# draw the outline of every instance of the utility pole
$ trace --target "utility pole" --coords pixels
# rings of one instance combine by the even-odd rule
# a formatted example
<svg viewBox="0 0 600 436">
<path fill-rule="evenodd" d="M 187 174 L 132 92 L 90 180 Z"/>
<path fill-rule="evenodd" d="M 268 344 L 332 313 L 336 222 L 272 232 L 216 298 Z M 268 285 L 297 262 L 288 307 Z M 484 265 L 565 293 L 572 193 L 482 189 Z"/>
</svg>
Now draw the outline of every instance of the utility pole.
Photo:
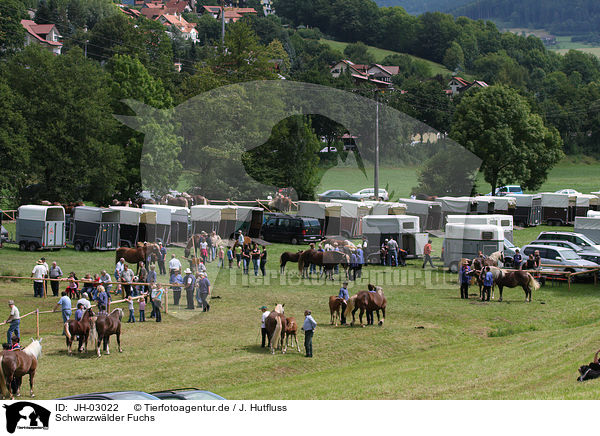
<svg viewBox="0 0 600 436">
<path fill-rule="evenodd" d="M 86 37 L 84 49 L 84 57 L 87 58 L 87 45 L 89 41 L 87 38 L 87 34 L 88 30 L 87 25 L 83 29 L 86 34 Z"/>
<path fill-rule="evenodd" d="M 221 40 L 224 52 L 225 50 L 225 0 L 221 0 L 221 8 L 222 6 L 221 15 Z"/>
<path fill-rule="evenodd" d="M 374 192 L 375 200 L 378 201 L 379 199 L 379 107 L 378 90 L 375 90 L 376 111 L 375 134 L 375 152 L 374 175 Z"/>
</svg>

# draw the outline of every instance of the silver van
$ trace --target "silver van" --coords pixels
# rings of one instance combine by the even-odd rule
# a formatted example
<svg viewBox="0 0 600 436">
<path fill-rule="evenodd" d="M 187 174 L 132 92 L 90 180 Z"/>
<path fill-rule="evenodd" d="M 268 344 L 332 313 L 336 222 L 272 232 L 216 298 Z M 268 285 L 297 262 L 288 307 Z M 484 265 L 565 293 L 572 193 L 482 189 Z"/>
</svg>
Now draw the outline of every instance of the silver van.
<svg viewBox="0 0 600 436">
<path fill-rule="evenodd" d="M 564 267 L 563 271 L 578 272 L 587 271 L 587 268 L 577 268 L 580 267 L 594 267 L 599 265 L 596 263 L 583 259 L 574 251 L 568 248 L 534 244 L 530 244 L 523 247 L 522 251 L 524 262 L 530 254 L 534 254 L 535 250 L 539 251 L 542 265 L 550 265 L 560 267 Z"/>
</svg>

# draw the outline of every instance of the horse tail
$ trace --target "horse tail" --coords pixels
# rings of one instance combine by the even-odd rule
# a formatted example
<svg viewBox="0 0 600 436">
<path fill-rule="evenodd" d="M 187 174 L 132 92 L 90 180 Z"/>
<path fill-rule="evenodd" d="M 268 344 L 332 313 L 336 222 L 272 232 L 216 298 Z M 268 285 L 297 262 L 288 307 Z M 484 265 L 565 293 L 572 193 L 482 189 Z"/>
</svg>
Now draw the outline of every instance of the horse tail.
<svg viewBox="0 0 600 436">
<path fill-rule="evenodd" d="M 273 350 L 277 349 L 280 345 L 281 340 L 282 324 L 281 317 L 277 315 L 276 320 L 276 327 L 274 331 L 273 336 L 271 339 L 271 343 Z"/>
<path fill-rule="evenodd" d="M 4 373 L 3 366 L 3 359 L 4 355 L 0 354 L 0 390 L 4 398 L 10 398 L 11 394 L 11 393 L 8 388 L 6 382 L 6 377 Z"/>
<path fill-rule="evenodd" d="M 347 302 L 347 306 L 345 311 L 344 313 L 344 317 L 349 317 L 351 313 L 355 306 L 356 296 L 355 294 L 354 296 L 350 297 Z"/>
<path fill-rule="evenodd" d="M 97 342 L 98 336 L 95 322 L 92 322 L 91 321 L 89 338 L 95 349 Z"/>
<path fill-rule="evenodd" d="M 69 329 L 69 324 L 70 323 L 66 322 L 64 324 L 64 332 L 69 341 L 70 341 L 72 337 L 70 332 Z"/>
<path fill-rule="evenodd" d="M 537 291 L 539 288 L 540 290 L 540 283 L 529 273 L 527 273 L 528 277 L 528 285 L 531 286 L 532 291 Z"/>
</svg>

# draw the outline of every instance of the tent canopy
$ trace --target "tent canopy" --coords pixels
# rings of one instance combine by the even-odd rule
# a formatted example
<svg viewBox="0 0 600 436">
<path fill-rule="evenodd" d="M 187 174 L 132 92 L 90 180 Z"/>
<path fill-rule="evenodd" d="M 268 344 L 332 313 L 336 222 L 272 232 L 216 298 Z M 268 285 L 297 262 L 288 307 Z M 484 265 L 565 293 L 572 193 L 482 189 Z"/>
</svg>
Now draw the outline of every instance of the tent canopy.
<svg viewBox="0 0 600 436">
<path fill-rule="evenodd" d="M 471 205 L 476 202 L 473 198 L 467 197 L 438 197 L 438 201 L 441 203 L 443 212 L 458 213 L 463 213 L 467 212 L 471 210 Z"/>
<path fill-rule="evenodd" d="M 136 226 L 142 223 L 152 224 L 156 224 L 156 211 L 146 209 L 142 209 L 120 206 L 110 206 L 111 210 L 119 211 L 119 223 L 126 225 L 132 225 Z"/>
<path fill-rule="evenodd" d="M 194 221 L 215 222 L 219 222 L 221 219 L 221 211 L 228 206 L 214 205 L 198 205 L 191 207 L 191 220 Z"/>
<path fill-rule="evenodd" d="M 551 193 L 541 193 L 541 203 L 542 207 L 567 208 L 569 205 L 569 194 Z"/>
<path fill-rule="evenodd" d="M 336 203 L 341 205 L 341 217 L 357 218 L 365 215 L 369 213 L 372 207 L 364 203 L 350 200 L 332 200 L 332 203 Z"/>
<path fill-rule="evenodd" d="M 516 202 L 516 206 L 519 207 L 531 207 L 534 199 L 539 198 L 537 199 L 541 198 L 541 194 L 512 194 L 509 196 L 504 197 L 507 198 L 514 198 Z"/>
</svg>

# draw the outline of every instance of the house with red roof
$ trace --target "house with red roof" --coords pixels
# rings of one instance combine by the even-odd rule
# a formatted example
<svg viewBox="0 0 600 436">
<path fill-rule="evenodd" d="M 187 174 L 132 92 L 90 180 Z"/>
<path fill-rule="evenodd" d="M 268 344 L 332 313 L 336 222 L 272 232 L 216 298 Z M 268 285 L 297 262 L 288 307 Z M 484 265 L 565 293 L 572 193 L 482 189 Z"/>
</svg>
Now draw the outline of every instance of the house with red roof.
<svg viewBox="0 0 600 436">
<path fill-rule="evenodd" d="M 186 40 L 190 40 L 195 43 L 198 41 L 198 33 L 195 28 L 195 24 L 187 22 L 184 18 L 179 15 L 163 14 L 158 17 L 157 20 L 158 21 L 171 29 L 173 29 Z"/>
<path fill-rule="evenodd" d="M 184 12 L 188 12 L 192 10 L 188 2 L 181 0 L 170 0 L 165 2 L 154 0 L 152 1 L 146 1 L 140 10 L 141 14 L 150 19 L 156 20 L 161 15 L 180 15 Z"/>
<path fill-rule="evenodd" d="M 58 31 L 56 25 L 52 24 L 38 24 L 31 20 L 22 19 L 21 24 L 26 31 L 25 42 L 25 46 L 32 44 L 37 44 L 51 51 L 56 55 L 60 55 L 63 44 L 59 41 L 62 37 Z"/>
<path fill-rule="evenodd" d="M 394 71 L 396 75 L 399 71 L 399 67 L 384 67 L 377 65 L 371 66 L 363 64 L 356 64 L 348 60 L 341 60 L 331 67 L 330 70 L 332 77 L 336 78 L 343 74 L 349 73 L 356 83 L 367 82 L 375 85 L 379 88 L 391 88 L 391 72 Z"/>
<path fill-rule="evenodd" d="M 229 7 L 225 7 L 225 15 L 224 17 L 225 23 L 236 22 L 240 20 L 243 16 L 250 15 L 256 15 L 257 13 L 254 8 L 245 8 Z M 203 6 L 203 13 L 212 15 L 216 19 L 221 20 L 221 6 Z"/>
<path fill-rule="evenodd" d="M 486 82 L 477 80 L 472 82 L 458 76 L 454 76 L 448 83 L 448 88 L 445 93 L 452 96 L 454 96 L 469 89 L 473 87 L 480 88 L 484 88 L 489 86 Z"/>
</svg>

